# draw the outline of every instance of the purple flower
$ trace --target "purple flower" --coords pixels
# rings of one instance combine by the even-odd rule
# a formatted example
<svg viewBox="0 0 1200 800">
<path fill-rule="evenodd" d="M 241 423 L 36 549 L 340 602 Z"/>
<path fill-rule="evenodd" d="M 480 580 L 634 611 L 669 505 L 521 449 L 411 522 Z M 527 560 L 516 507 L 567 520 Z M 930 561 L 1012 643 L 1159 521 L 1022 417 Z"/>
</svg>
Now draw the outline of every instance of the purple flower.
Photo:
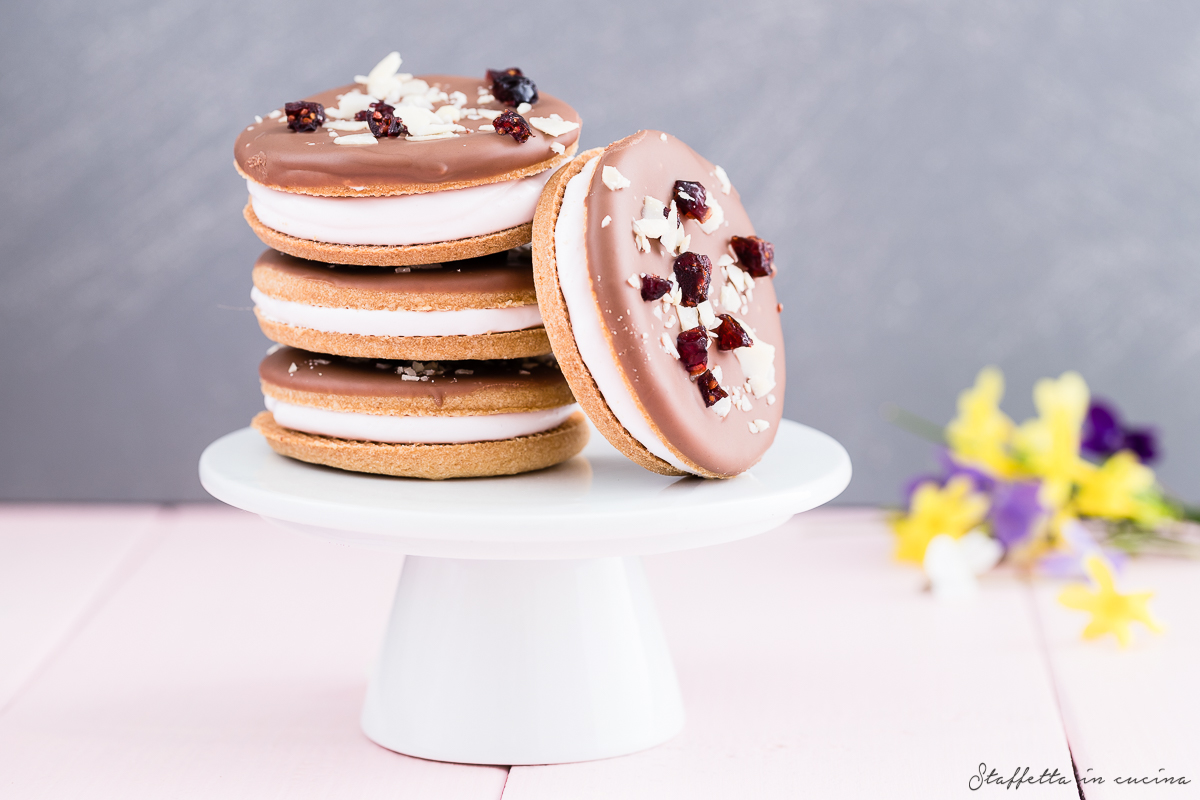
<svg viewBox="0 0 1200 800">
<path fill-rule="evenodd" d="M 1155 429 L 1150 427 L 1136 428 L 1124 426 L 1114 405 L 1095 398 L 1090 406 L 1082 428 L 1082 449 L 1101 458 L 1106 458 L 1121 450 L 1130 450 L 1144 463 L 1152 463 L 1159 456 Z"/>
<path fill-rule="evenodd" d="M 947 448 L 937 448 L 937 459 L 941 468 L 941 474 L 935 474 L 929 473 L 916 476 L 906 483 L 903 492 L 906 504 L 910 504 L 912 496 L 920 485 L 927 483 L 934 483 L 940 487 L 944 486 L 949 480 L 959 475 L 967 475 L 972 481 L 974 491 L 981 493 L 988 494 L 992 492 L 996 485 L 996 480 L 986 473 L 980 470 L 960 463 L 955 460 Z"/>
<path fill-rule="evenodd" d="M 1158 458 L 1158 448 L 1155 428 L 1142 428 L 1140 429 L 1126 429 L 1123 448 L 1132 451 L 1144 464 L 1150 464 Z"/>
<path fill-rule="evenodd" d="M 971 479 L 977 492 L 988 494 L 996 487 L 996 479 L 984 471 L 956 461 L 948 448 L 939 448 L 937 456 L 945 475 L 944 482 L 959 475 L 966 475 Z"/>
<path fill-rule="evenodd" d="M 992 533 L 1008 550 L 1028 537 L 1044 511 L 1038 499 L 1040 484 L 1036 482 L 998 483 L 992 495 L 992 505 L 989 515 Z"/>
<path fill-rule="evenodd" d="M 1088 554 L 1098 554 L 1106 558 L 1116 571 L 1121 572 L 1127 555 L 1118 550 L 1102 547 L 1085 527 L 1077 521 L 1071 521 L 1063 526 L 1062 534 L 1068 546 L 1068 550 L 1049 553 L 1037 561 L 1038 571 L 1050 577 L 1061 578 L 1087 578 L 1083 563 Z"/>
</svg>

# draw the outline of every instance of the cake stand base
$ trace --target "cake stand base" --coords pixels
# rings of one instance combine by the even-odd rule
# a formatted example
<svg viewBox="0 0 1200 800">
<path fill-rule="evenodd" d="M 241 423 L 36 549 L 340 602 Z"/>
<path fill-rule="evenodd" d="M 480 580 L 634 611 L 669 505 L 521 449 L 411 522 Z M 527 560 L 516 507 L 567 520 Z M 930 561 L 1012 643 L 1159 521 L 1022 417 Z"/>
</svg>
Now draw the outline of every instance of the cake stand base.
<svg viewBox="0 0 1200 800">
<path fill-rule="evenodd" d="M 408 556 L 404 565 L 388 629 L 369 687 L 362 717 L 363 729 L 372 740 L 388 749 L 428 759 L 483 764 L 524 765 L 582 761 L 636 752 L 672 738 L 683 726 L 684 714 L 676 678 L 639 557 L 538 561 L 463 560 Z"/>
<path fill-rule="evenodd" d="M 366 735 L 388 749 L 423 758 L 467 763 L 517 765 L 586 761 L 634 752 L 667 740 L 682 728 L 684 718 L 678 687 L 639 557 L 733 541 L 762 533 L 839 495 L 851 477 L 850 459 L 836 440 L 785 419 L 764 459 L 749 472 L 721 482 L 663 476 L 643 471 L 596 434 L 581 455 L 555 467 L 518 476 L 434 482 L 350 473 L 291 460 L 277 454 L 252 430 L 237 431 L 211 444 L 199 462 L 202 483 L 213 496 L 289 529 L 336 542 L 406 554 L 391 620 L 369 687 L 362 719 Z"/>
</svg>

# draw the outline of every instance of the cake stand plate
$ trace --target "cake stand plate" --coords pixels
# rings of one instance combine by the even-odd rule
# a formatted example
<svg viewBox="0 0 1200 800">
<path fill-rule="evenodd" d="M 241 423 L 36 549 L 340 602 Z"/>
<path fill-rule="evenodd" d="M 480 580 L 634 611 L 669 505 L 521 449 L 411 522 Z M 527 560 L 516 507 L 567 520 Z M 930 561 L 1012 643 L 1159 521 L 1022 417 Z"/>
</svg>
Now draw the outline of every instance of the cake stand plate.
<svg viewBox="0 0 1200 800">
<path fill-rule="evenodd" d="M 200 457 L 200 481 L 214 497 L 289 529 L 329 540 L 407 553 L 385 639 L 369 685 L 362 718 L 365 734 L 385 748 L 424 758 L 465 763 L 519 765 L 584 761 L 636 752 L 668 740 L 682 728 L 684 716 L 676 678 L 638 555 L 708 546 L 760 534 L 836 497 L 850 481 L 849 455 L 833 438 L 786 419 L 765 458 L 748 473 L 723 481 L 658 476 L 632 463 L 594 432 L 584 453 L 557 467 L 517 476 L 435 482 L 350 473 L 277 456 L 256 432 L 245 428 L 213 442 Z"/>
</svg>

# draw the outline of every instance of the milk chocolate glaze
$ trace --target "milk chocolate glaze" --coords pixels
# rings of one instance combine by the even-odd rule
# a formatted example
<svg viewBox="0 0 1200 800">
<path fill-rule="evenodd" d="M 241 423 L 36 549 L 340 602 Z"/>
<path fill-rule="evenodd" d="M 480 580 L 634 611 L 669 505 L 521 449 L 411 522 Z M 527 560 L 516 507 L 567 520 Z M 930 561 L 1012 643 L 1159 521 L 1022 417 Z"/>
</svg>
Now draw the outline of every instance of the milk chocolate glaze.
<svg viewBox="0 0 1200 800">
<path fill-rule="evenodd" d="M 524 170 L 557 157 L 550 147 L 555 141 L 568 149 L 577 141 L 581 128 L 553 138 L 535 129 L 525 143 L 491 132 L 491 122 L 485 118 L 457 122 L 470 131 L 451 138 L 426 141 L 409 141 L 403 137 L 380 139 L 374 146 L 337 145 L 325 127 L 306 133 L 293 132 L 283 121 L 264 117 L 263 122 L 254 122 L 241 132 L 235 144 L 235 160 L 241 171 L 259 183 L 282 190 L 313 194 L 344 195 L 349 187 L 384 187 L 394 185 L 414 187 L 403 191 L 372 190 L 362 196 L 439 190 L 441 185 L 462 182 L 488 183 L 516 170 Z M 486 84 L 484 79 L 442 75 L 417 76 L 448 93 L 461 90 L 467 97 L 467 106 L 501 111 L 506 107 L 496 102 L 476 106 L 477 88 Z M 567 103 L 540 91 L 540 99 L 524 117 L 547 117 L 556 113 L 566 121 L 580 123 L 580 117 Z M 304 98 L 333 108 L 338 105 L 340 96 L 356 88 L 365 93 L 366 86 L 351 84 Z M 477 130 L 486 125 L 487 133 Z"/>
<path fill-rule="evenodd" d="M 437 373 L 426 380 L 404 380 L 397 372 L 397 368 L 412 367 L 415 362 L 350 358 L 315 353 L 290 347 L 283 347 L 267 356 L 260 364 L 259 374 L 262 381 L 302 392 L 369 397 L 429 397 L 440 405 L 447 396 L 459 396 L 492 389 L 518 388 L 553 389 L 566 386 L 566 382 L 555 362 L 547 357 L 514 360 L 421 362 L 422 371 L 432 368 Z M 470 370 L 471 374 L 456 374 L 456 370 Z"/>
<path fill-rule="evenodd" d="M 716 265 L 718 257 L 729 254 L 730 237 L 756 234 L 735 188 L 725 195 L 713 165 L 676 138 L 656 131 L 643 131 L 609 146 L 601 157 L 586 199 L 586 252 L 593 285 L 619 365 L 635 395 L 669 444 L 688 460 L 717 474 L 738 474 L 758 462 L 773 440 L 782 417 L 786 373 L 783 337 L 772 278 L 756 278 L 747 314 L 718 307 L 716 313 L 730 313 L 746 322 L 761 340 L 775 347 L 775 403 L 751 396 L 752 411 L 735 408 L 723 419 L 707 408 L 682 363 L 664 351 L 658 342 L 664 331 L 674 340 L 681 330 L 678 324 L 668 330 L 652 312 L 659 303 L 642 301 L 639 290 L 626 283 L 631 275 L 646 273 L 666 277 L 672 273 L 674 258 L 652 239 L 650 253 L 639 252 L 630 222 L 641 217 L 644 196 L 649 195 L 669 205 L 675 180 L 698 181 L 722 208 L 727 222 L 708 235 L 690 218 L 683 222 L 686 233 L 692 235 L 688 250 L 708 256 L 715 266 L 709 299 L 719 299 L 723 283 Z M 724 386 L 744 385 L 745 375 L 733 351 L 719 351 L 714 342 L 708 348 L 708 366 L 721 366 Z M 614 166 L 632 185 L 614 192 L 602 182 L 604 166 Z M 761 433 L 750 433 L 748 422 L 765 419 L 771 426 Z M 602 227 L 604 217 L 612 217 L 609 225 Z"/>
<path fill-rule="evenodd" d="M 486 256 L 441 264 L 407 268 L 336 265 L 296 258 L 271 249 L 264 251 L 256 261 L 255 268 L 271 269 L 290 277 L 328 285 L 335 288 L 408 295 L 464 295 L 497 294 L 527 296 L 529 303 L 536 302 L 530 251 L 525 247 Z"/>
</svg>

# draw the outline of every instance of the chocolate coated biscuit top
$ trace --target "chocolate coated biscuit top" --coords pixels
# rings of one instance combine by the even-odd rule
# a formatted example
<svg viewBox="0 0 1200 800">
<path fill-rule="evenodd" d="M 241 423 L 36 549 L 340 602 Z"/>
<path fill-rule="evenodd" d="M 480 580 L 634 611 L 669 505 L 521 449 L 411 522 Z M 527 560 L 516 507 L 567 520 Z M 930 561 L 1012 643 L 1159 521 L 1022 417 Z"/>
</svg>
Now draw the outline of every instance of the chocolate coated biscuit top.
<svg viewBox="0 0 1200 800">
<path fill-rule="evenodd" d="M 284 346 L 270 354 L 260 363 L 259 374 L 263 382 L 299 392 L 366 397 L 392 397 L 431 398 L 440 406 L 445 397 L 467 395 L 478 392 L 508 389 L 565 390 L 566 383 L 556 363 L 546 357 L 514 360 L 421 362 L 351 358 L 320 354 Z"/>
<path fill-rule="evenodd" d="M 261 184 L 285 191 L 317 195 L 364 196 L 417 193 L 509 180 L 542 171 L 564 160 L 550 147 L 555 142 L 569 150 L 578 140 L 580 128 L 553 137 L 534 128 L 530 139 L 523 144 L 494 132 L 488 118 L 463 119 L 456 123 L 468 129 L 454 137 L 414 142 L 404 137 L 380 139 L 369 145 L 337 145 L 325 125 L 310 132 L 293 132 L 280 116 L 253 123 L 241 132 L 235 144 L 235 159 L 240 172 Z M 497 101 L 479 104 L 479 87 L 488 85 L 485 79 L 443 75 L 426 75 L 419 78 L 448 94 L 461 91 L 467 98 L 466 105 L 496 112 L 508 108 Z M 523 115 L 526 119 L 559 115 L 564 121 L 580 123 L 579 115 L 566 103 L 541 91 L 538 102 Z M 340 96 L 356 89 L 366 92 L 363 84 L 351 84 L 304 98 L 328 107 L 337 107 Z"/>
<path fill-rule="evenodd" d="M 755 278 L 749 292 L 739 290 L 737 302 L 721 303 L 722 296 L 733 301 L 732 289 L 725 291 L 728 270 L 741 270 L 736 264 L 718 268 L 720 257 L 732 260 L 731 237 L 750 237 L 756 233 L 741 203 L 737 190 L 724 182 L 724 172 L 676 138 L 656 131 L 642 131 L 607 147 L 601 156 L 586 198 L 586 249 L 593 290 L 598 300 L 615 355 L 633 393 L 667 442 L 692 462 L 718 474 L 735 475 L 757 462 L 772 442 L 782 417 L 785 377 L 784 340 L 772 277 Z M 683 231 L 692 238 L 684 250 L 707 256 L 715 267 L 708 295 L 718 314 L 730 314 L 750 327 L 760 340 L 774 348 L 775 387 L 758 398 L 746 390 L 747 375 L 733 350 L 720 351 L 714 341 L 707 349 L 708 368 L 720 367 L 721 382 L 748 410 L 735 405 L 723 419 L 707 406 L 684 365 L 661 344 L 664 334 L 673 344 L 681 330 L 680 323 L 668 328 L 664 322 L 677 314 L 660 301 L 644 301 L 635 283 L 641 274 L 670 278 L 675 258 L 658 240 L 649 240 L 649 253 L 638 247 L 631 221 L 642 218 L 647 195 L 669 206 L 677 180 L 702 183 L 710 200 L 718 201 L 725 221 L 707 234 L 693 218 L 682 219 Z M 605 167 L 612 167 L 631 184 L 615 190 L 605 183 Z M 754 433 L 751 426 L 761 419 L 768 426 Z"/>
</svg>

